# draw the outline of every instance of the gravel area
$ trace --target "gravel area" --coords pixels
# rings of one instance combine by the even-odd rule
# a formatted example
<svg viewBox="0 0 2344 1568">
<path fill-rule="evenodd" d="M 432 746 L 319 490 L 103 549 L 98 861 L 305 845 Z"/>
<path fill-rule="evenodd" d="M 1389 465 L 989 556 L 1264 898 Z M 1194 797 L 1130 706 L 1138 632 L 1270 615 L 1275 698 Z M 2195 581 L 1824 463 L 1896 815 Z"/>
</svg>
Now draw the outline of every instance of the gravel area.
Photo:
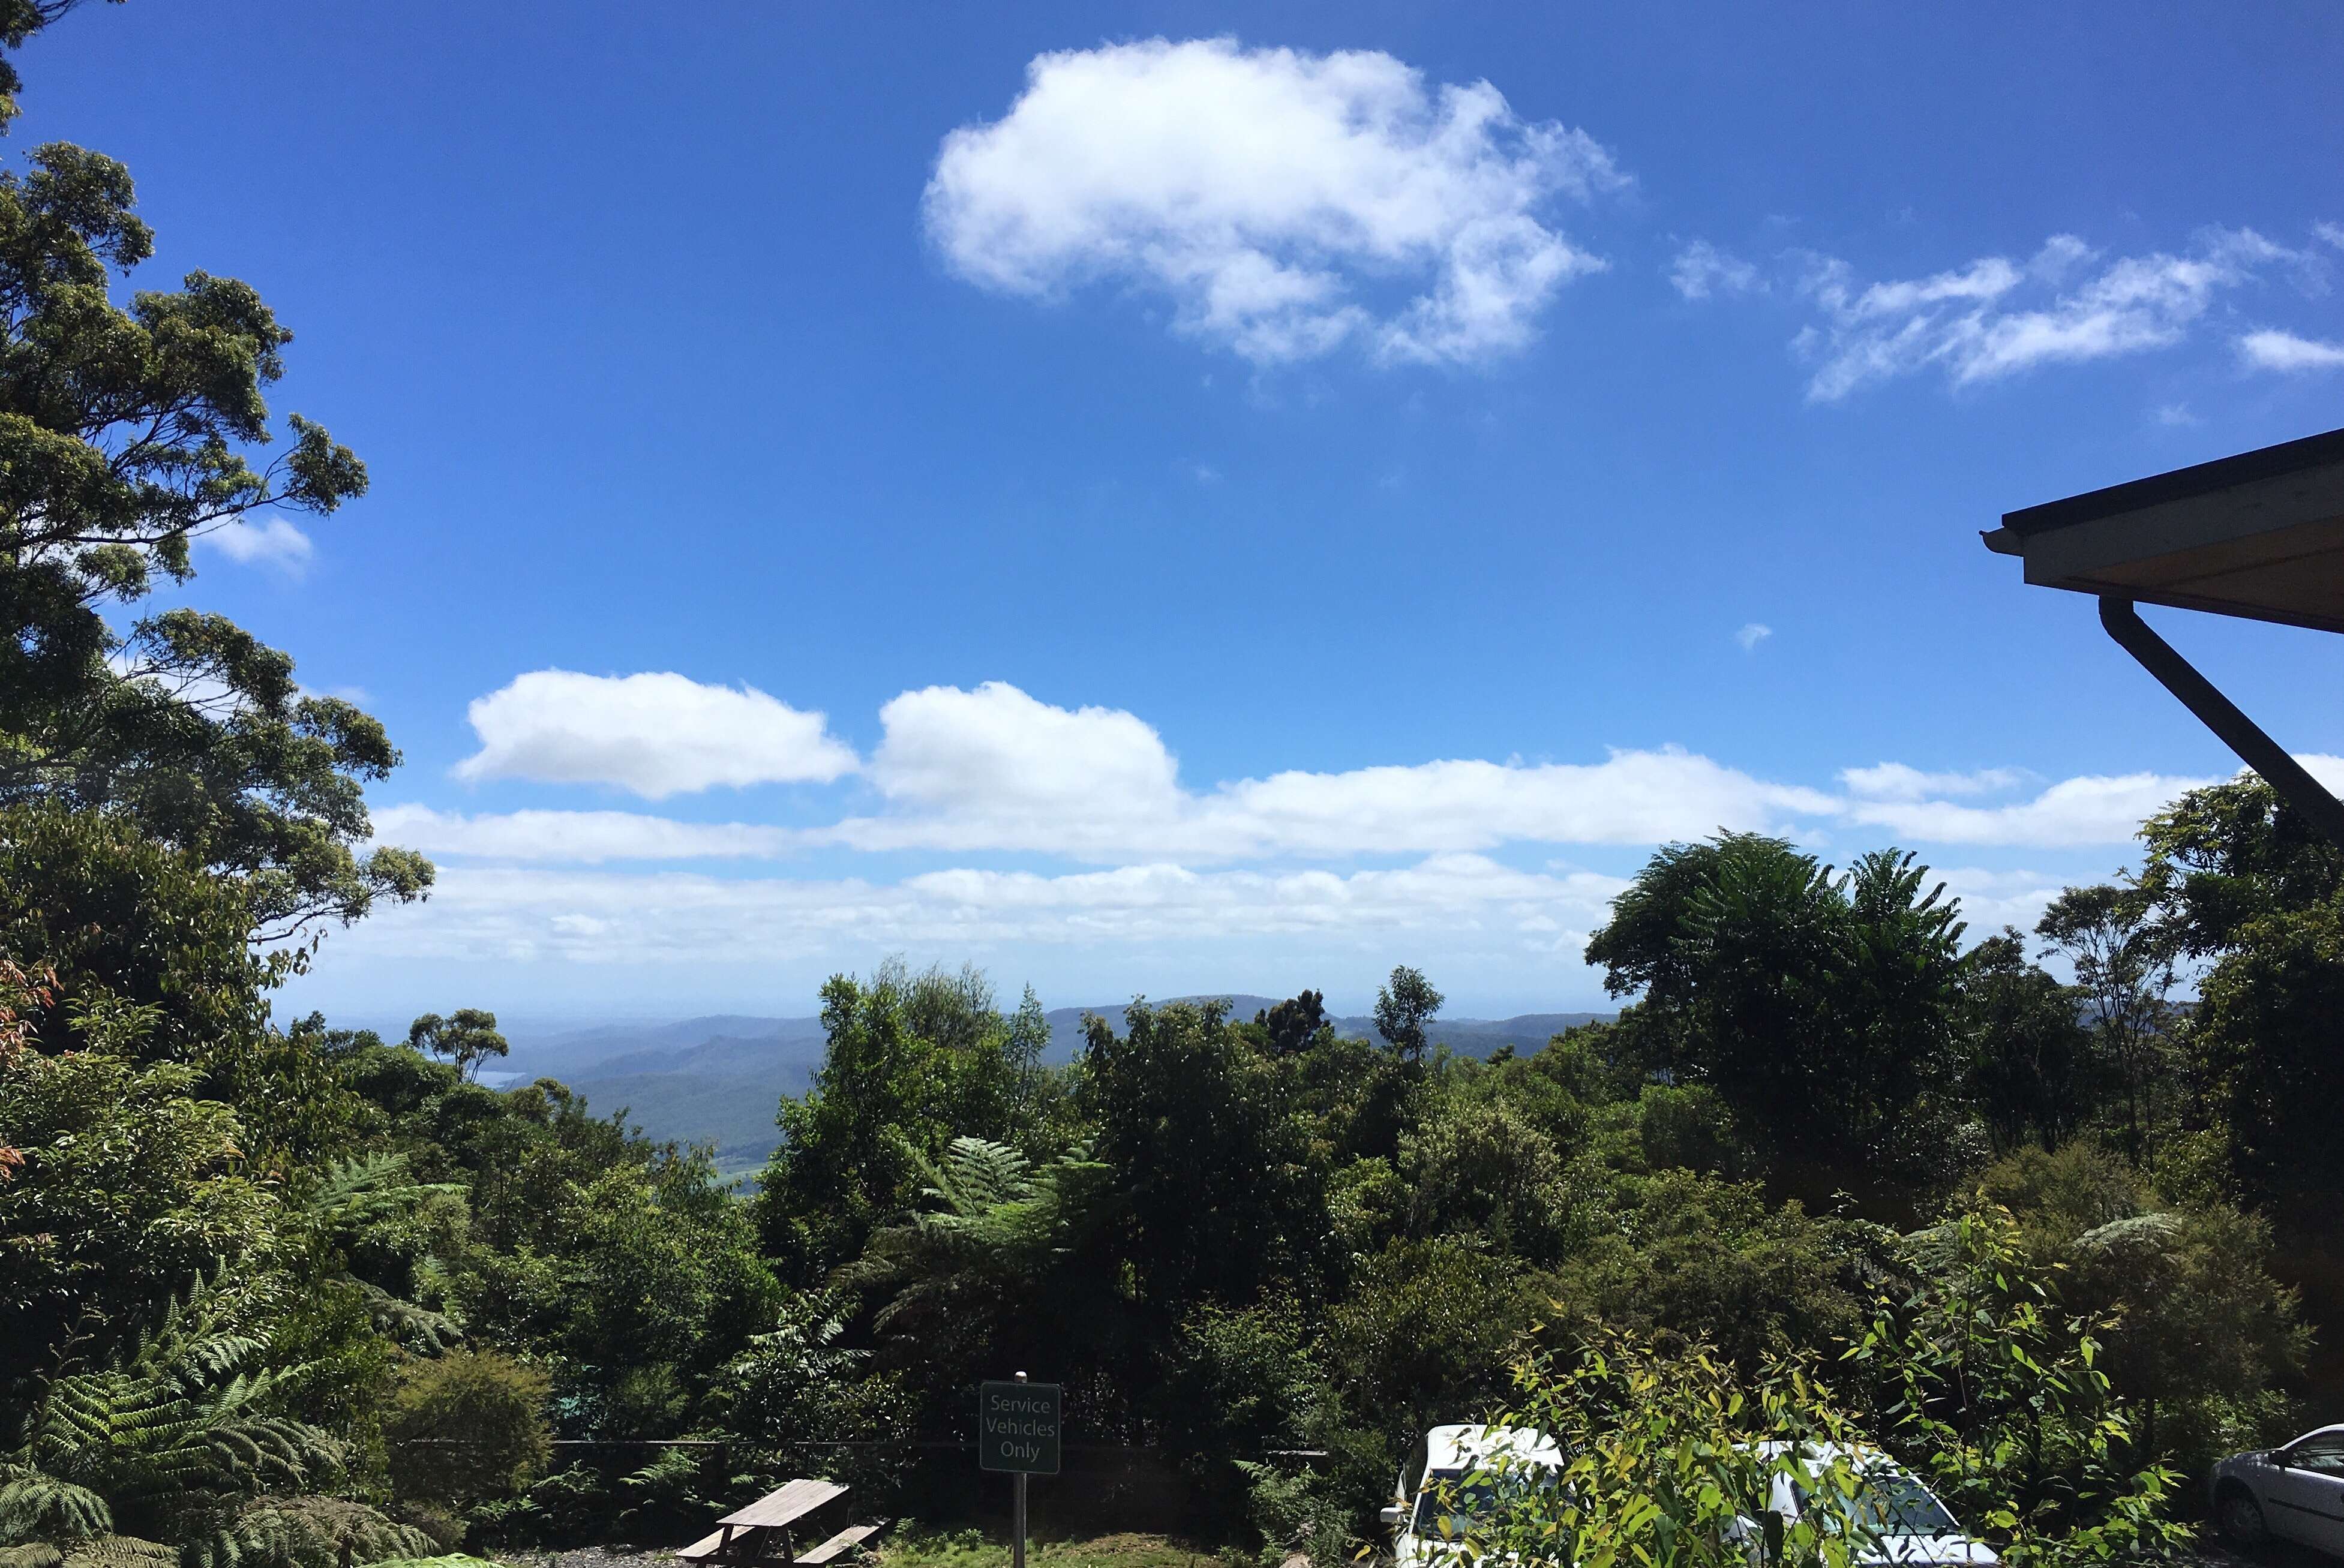
<svg viewBox="0 0 2344 1568">
<path fill-rule="evenodd" d="M 675 1568 L 670 1551 L 618 1546 L 599 1545 L 556 1552 L 510 1550 L 495 1553 L 497 1560 L 514 1568 Z"/>
</svg>

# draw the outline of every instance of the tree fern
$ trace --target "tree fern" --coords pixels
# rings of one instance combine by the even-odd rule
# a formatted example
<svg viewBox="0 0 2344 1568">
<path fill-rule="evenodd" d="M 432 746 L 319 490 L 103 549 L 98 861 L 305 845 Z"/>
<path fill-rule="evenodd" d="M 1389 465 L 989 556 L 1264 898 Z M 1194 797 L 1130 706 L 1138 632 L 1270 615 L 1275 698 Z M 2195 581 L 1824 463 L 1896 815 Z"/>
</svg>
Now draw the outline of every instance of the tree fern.
<svg viewBox="0 0 2344 1568">
<path fill-rule="evenodd" d="M 184 1568 L 340 1568 L 430 1553 L 436 1545 L 425 1531 L 393 1522 L 364 1504 L 328 1496 L 263 1497 L 248 1502 L 232 1515 L 219 1517 L 212 1527 L 189 1542 L 179 1556 Z"/>
<path fill-rule="evenodd" d="M 925 1199 L 935 1206 L 873 1236 L 863 1256 L 837 1274 L 841 1285 L 875 1290 L 890 1297 L 874 1319 L 879 1328 L 933 1315 L 971 1291 L 995 1296 L 1036 1280 L 1082 1239 L 1103 1210 L 1106 1168 L 1079 1144 L 1037 1170 L 1016 1150 L 981 1138 L 955 1138 L 941 1162 L 922 1161 Z"/>
<path fill-rule="evenodd" d="M 326 1165 L 297 1209 L 318 1249 L 339 1261 L 340 1251 L 372 1229 L 402 1220 L 431 1196 L 463 1192 L 459 1184 L 418 1182 L 411 1175 L 406 1154 L 379 1152 L 345 1158 Z M 461 1341 L 462 1327 L 454 1318 L 398 1295 L 331 1263 L 336 1280 L 362 1292 L 374 1328 L 409 1350 L 430 1356 L 443 1352 Z M 444 1282 L 445 1270 L 437 1259 L 426 1255 L 412 1270 L 415 1284 Z"/>
<path fill-rule="evenodd" d="M 266 1349 L 260 1340 L 228 1327 L 228 1305 L 217 1282 L 198 1279 L 186 1298 L 170 1300 L 159 1320 L 104 1367 L 58 1372 L 39 1391 L 17 1447 L 0 1453 L 0 1543 L 93 1541 L 129 1527 L 180 1542 L 211 1533 L 242 1499 L 269 1488 L 293 1488 L 339 1467 L 341 1446 L 312 1425 L 266 1412 L 266 1401 L 291 1374 L 284 1370 L 250 1370 Z"/>
<path fill-rule="evenodd" d="M 395 1296 L 369 1281 L 352 1280 L 347 1282 L 356 1285 L 365 1299 L 372 1326 L 385 1336 L 412 1351 L 433 1356 L 452 1349 L 462 1340 L 462 1326 L 452 1317 Z"/>
<path fill-rule="evenodd" d="M 322 1232 L 343 1239 L 371 1222 L 400 1217 L 431 1194 L 461 1192 L 457 1184 L 418 1182 L 410 1173 L 407 1154 L 380 1152 L 344 1158 L 326 1165 L 300 1209 L 307 1219 Z"/>
</svg>

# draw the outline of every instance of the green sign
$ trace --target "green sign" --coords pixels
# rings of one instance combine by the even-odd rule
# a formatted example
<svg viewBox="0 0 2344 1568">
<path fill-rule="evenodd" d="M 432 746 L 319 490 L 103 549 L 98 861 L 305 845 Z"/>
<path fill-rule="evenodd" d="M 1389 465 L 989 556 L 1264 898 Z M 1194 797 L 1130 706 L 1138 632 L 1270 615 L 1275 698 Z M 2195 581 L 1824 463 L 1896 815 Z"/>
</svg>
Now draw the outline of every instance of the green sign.
<svg viewBox="0 0 2344 1568">
<path fill-rule="evenodd" d="M 1013 1381 L 986 1381 L 980 1385 L 979 1422 L 980 1466 L 982 1470 L 1053 1475 L 1060 1471 L 1061 1436 L 1061 1389 L 1059 1385 Z"/>
</svg>

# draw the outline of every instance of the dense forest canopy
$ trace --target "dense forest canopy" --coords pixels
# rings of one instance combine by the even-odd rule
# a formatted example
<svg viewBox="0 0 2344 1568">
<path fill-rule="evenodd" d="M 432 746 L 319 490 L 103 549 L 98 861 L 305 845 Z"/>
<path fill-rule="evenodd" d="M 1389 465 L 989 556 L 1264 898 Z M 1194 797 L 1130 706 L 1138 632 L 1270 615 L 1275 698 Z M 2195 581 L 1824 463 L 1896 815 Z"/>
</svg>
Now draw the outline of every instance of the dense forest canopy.
<svg viewBox="0 0 2344 1568">
<path fill-rule="evenodd" d="M 1216 1543 L 1329 1553 L 1369 1538 L 1403 1454 L 1428 1424 L 1510 1407 L 1622 1461 L 1588 1534 L 1648 1529 L 1658 1450 L 1622 1436 L 1622 1401 L 1644 1401 L 1672 1431 L 1861 1431 L 1925 1472 L 2016 1560 L 2149 1556 L 2194 1498 L 2181 1481 L 2344 1390 L 2331 1344 L 2343 1320 L 2344 860 L 2252 777 L 2192 793 L 2143 825 L 2137 876 L 2063 895 L 2036 928 L 1968 939 L 1957 905 L 1909 854 L 1884 849 L 1836 868 L 1780 839 L 1733 834 L 1658 851 L 1587 946 L 1624 1010 L 1527 1053 L 1473 1059 L 1443 1049 L 1433 981 L 1402 966 L 1376 1001 L 1377 1039 L 1342 1037 L 1309 988 L 1248 1020 L 1210 1006 L 1138 1004 L 1057 1067 L 1034 993 L 1005 1008 L 984 974 L 884 964 L 823 987 L 827 1059 L 810 1091 L 777 1107 L 780 1147 L 753 1183 L 722 1179 L 707 1151 L 652 1142 L 551 1079 L 498 1090 L 475 1077 L 505 1043 L 484 1010 L 423 1014 L 402 1042 L 270 1010 L 317 927 L 429 891 L 429 864 L 369 841 L 362 789 L 398 761 L 382 726 L 349 703 L 302 693 L 288 657 L 192 609 L 127 620 L 156 580 L 190 578 L 189 539 L 275 506 L 323 514 L 364 493 L 365 469 L 317 424 L 266 407 L 291 336 L 245 285 L 194 272 L 176 290 L 116 294 L 153 247 L 119 164 L 51 143 L 0 179 L 0 1543 L 12 1568 L 132 1561 L 325 1568 L 501 1543 L 623 1537 L 672 1543 L 780 1475 L 835 1473 L 914 1516 L 967 1503 L 972 1385 L 1017 1368 L 1063 1384 L 1078 1436 L 1147 1451 L 1176 1477 L 1182 1526 Z M 0 42 L 18 46 L 65 6 L 0 3 Z"/>
</svg>

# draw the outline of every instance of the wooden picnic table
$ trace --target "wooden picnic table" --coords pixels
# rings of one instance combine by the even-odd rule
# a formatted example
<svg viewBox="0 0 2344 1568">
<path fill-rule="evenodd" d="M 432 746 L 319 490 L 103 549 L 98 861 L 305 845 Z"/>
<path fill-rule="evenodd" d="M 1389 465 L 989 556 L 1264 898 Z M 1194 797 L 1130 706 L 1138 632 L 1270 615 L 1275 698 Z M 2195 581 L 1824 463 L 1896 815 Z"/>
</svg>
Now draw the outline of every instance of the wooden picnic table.
<svg viewBox="0 0 2344 1568">
<path fill-rule="evenodd" d="M 795 1478 L 767 1495 L 720 1519 L 716 1531 L 674 1553 L 678 1559 L 690 1563 L 756 1564 L 769 1568 L 819 1568 L 862 1544 L 883 1528 L 883 1523 L 850 1524 L 801 1553 L 793 1546 L 798 1526 L 811 1515 L 844 1497 L 851 1489 L 835 1482 Z"/>
</svg>

